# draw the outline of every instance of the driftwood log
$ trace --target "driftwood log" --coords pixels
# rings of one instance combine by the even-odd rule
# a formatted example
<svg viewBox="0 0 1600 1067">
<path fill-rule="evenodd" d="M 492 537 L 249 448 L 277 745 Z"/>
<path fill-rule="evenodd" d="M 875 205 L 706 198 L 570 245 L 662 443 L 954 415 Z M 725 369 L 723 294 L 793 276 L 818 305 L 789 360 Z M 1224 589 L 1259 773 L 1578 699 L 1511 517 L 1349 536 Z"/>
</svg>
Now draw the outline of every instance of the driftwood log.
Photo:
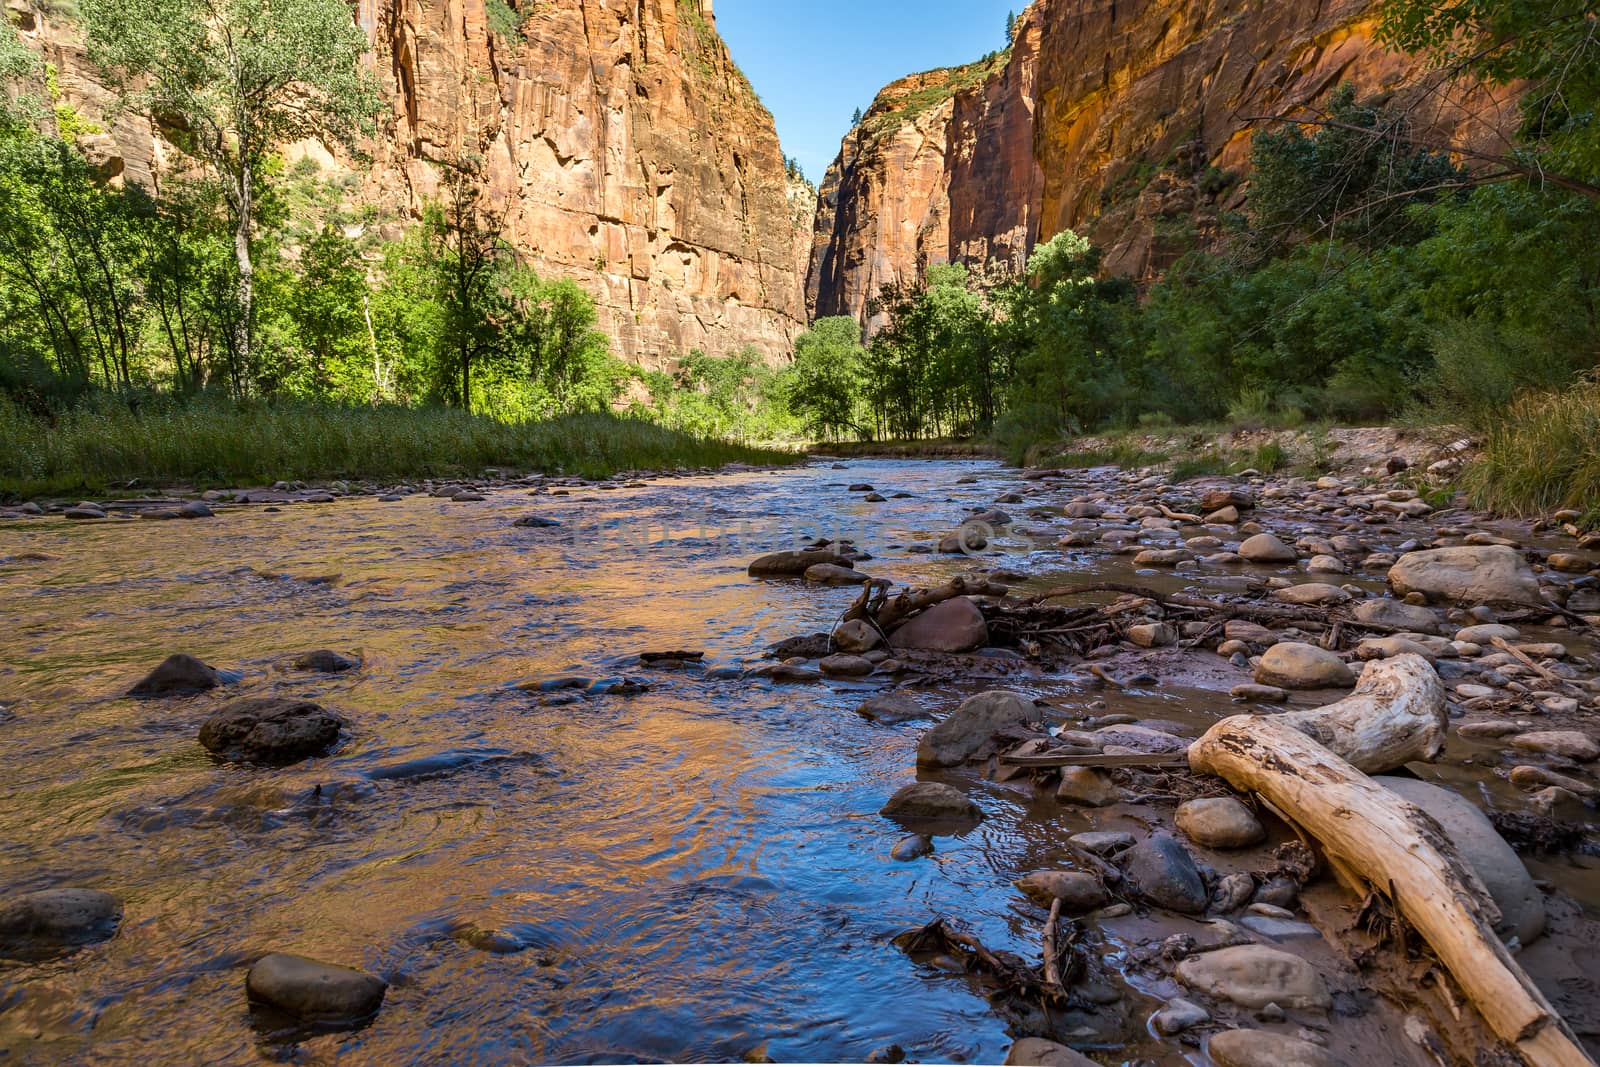
<svg viewBox="0 0 1600 1067">
<path fill-rule="evenodd" d="M 1493 930 L 1500 916 L 1485 887 L 1432 818 L 1366 776 L 1437 755 L 1445 726 L 1442 690 L 1435 672 L 1421 657 L 1408 655 L 1369 664 L 1354 695 L 1322 709 L 1269 716 L 1234 716 L 1219 723 L 1188 749 L 1192 770 L 1221 777 L 1237 790 L 1257 794 L 1306 834 L 1316 839 L 1341 877 L 1386 897 L 1399 915 L 1420 933 L 1494 1033 L 1516 1049 L 1532 1067 L 1593 1067 L 1593 1063 L 1560 1016 L 1512 958 Z"/>
</svg>

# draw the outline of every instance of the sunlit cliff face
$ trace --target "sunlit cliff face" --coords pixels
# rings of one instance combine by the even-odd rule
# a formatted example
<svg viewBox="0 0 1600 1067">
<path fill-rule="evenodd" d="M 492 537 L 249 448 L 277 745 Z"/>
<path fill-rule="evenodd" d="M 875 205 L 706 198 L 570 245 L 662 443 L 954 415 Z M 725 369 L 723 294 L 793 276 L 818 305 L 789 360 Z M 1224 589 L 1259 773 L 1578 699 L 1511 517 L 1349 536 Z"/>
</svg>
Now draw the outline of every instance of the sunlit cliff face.
<svg viewBox="0 0 1600 1067">
<path fill-rule="evenodd" d="M 814 313 L 865 316 L 867 302 L 883 284 L 916 279 L 928 265 L 947 261 L 1012 269 L 1033 243 L 1069 228 L 1083 230 L 1107 250 L 1107 270 L 1148 278 L 1184 251 L 1219 236 L 1219 213 L 1242 206 L 1251 135 L 1265 117 L 1300 113 L 1349 81 L 1365 96 L 1414 89 L 1427 77 L 1423 64 L 1378 45 L 1372 0 L 1259 4 L 1233 0 L 1130 0 L 1086 5 L 1072 0 L 1038 0 L 1025 11 L 1016 44 L 1008 56 L 920 111 L 905 100 L 925 89 L 925 78 L 907 79 L 884 89 L 862 128 L 846 138 L 824 184 L 808 281 L 807 303 Z M 1421 135 L 1484 146 L 1500 143 L 1515 125 L 1515 93 L 1490 94 L 1468 84 L 1433 86 L 1419 100 L 1412 117 Z"/>
</svg>

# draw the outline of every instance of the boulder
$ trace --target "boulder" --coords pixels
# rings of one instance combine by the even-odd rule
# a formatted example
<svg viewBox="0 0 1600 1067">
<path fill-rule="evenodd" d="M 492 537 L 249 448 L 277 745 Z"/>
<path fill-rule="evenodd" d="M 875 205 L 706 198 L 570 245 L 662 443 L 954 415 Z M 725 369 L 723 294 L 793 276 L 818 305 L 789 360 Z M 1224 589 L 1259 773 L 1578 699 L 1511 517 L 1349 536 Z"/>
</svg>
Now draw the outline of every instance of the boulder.
<svg viewBox="0 0 1600 1067">
<path fill-rule="evenodd" d="M 966 597 L 952 597 L 925 610 L 892 632 L 890 636 L 892 645 L 899 648 L 955 653 L 971 651 L 987 644 L 989 639 L 987 624 L 981 611 L 973 601 Z"/>
<path fill-rule="evenodd" d="M 1049 908 L 1054 900 L 1061 900 L 1063 911 L 1069 914 L 1079 914 L 1104 905 L 1110 898 L 1099 876 L 1082 871 L 1040 871 L 1028 874 L 1014 883 L 1030 900 Z"/>
<path fill-rule="evenodd" d="M 192 693 L 211 689 L 219 685 L 220 681 L 215 670 L 194 656 L 180 653 L 170 656 L 150 672 L 139 682 L 129 690 L 128 695 L 134 697 L 152 697 Z"/>
<path fill-rule="evenodd" d="M 1297 557 L 1295 550 L 1270 533 L 1259 533 L 1247 539 L 1238 547 L 1237 554 L 1244 560 L 1254 563 L 1286 563 L 1295 561 Z"/>
<path fill-rule="evenodd" d="M 829 549 L 783 550 L 760 557 L 749 564 L 747 571 L 750 577 L 768 578 L 801 577 L 813 565 L 826 563 L 846 567 L 852 566 L 848 559 Z"/>
<path fill-rule="evenodd" d="M 880 815 L 903 820 L 947 820 L 974 821 L 982 818 L 982 811 L 976 804 L 955 788 L 942 783 L 918 782 L 903 787 L 896 791 L 880 810 Z"/>
<path fill-rule="evenodd" d="M 1469 604 L 1501 603 L 1538 604 L 1541 600 L 1538 580 L 1517 549 L 1500 545 L 1465 545 L 1412 552 L 1402 555 L 1388 573 L 1389 584 L 1401 597 L 1415 592 L 1430 599 Z"/>
<path fill-rule="evenodd" d="M 1542 895 L 1514 850 L 1502 838 L 1484 813 L 1456 791 L 1416 779 L 1381 775 L 1373 780 L 1424 811 L 1439 823 L 1464 860 L 1476 872 L 1503 915 L 1496 931 L 1504 938 L 1515 936 L 1525 945 L 1538 937 L 1545 925 L 1545 912 Z"/>
<path fill-rule="evenodd" d="M 1008 1067 L 1100 1067 L 1096 1062 L 1066 1046 L 1046 1039 L 1029 1037 L 1019 1040 L 1011 1048 L 1004 1063 Z"/>
<path fill-rule="evenodd" d="M 1392 628 L 1396 630 L 1434 634 L 1441 633 L 1441 621 L 1436 613 L 1429 609 L 1388 598 L 1377 598 L 1361 601 L 1351 611 L 1351 617 L 1356 621 Z"/>
<path fill-rule="evenodd" d="M 200 743 L 215 755 L 230 762 L 283 765 L 326 753 L 336 742 L 345 723 L 342 717 L 311 701 L 274 697 L 239 700 L 217 711 L 206 720 L 199 733 Z"/>
<path fill-rule="evenodd" d="M 1119 863 L 1123 872 L 1144 899 L 1157 906 L 1185 914 L 1198 914 L 1204 911 L 1210 899 L 1203 880 L 1192 858 L 1184 846 L 1169 834 L 1157 833 L 1140 842 L 1119 857 Z"/>
<path fill-rule="evenodd" d="M 62 887 L 27 893 L 0 899 L 0 956 L 23 959 L 47 957 L 63 950 L 108 939 L 114 934 L 122 918 L 121 902 L 108 892 L 87 888 Z"/>
<path fill-rule="evenodd" d="M 860 654 L 876 649 L 883 641 L 877 630 L 867 622 L 857 619 L 852 619 L 841 624 L 833 631 L 832 638 L 833 648 L 840 652 L 851 654 Z"/>
<path fill-rule="evenodd" d="M 1264 828 L 1258 818 L 1240 801 L 1233 797 L 1216 797 L 1191 800 L 1179 805 L 1176 814 L 1176 825 L 1188 838 L 1201 846 L 1220 849 L 1242 848 L 1259 843 L 1265 836 Z"/>
<path fill-rule="evenodd" d="M 1312 1043 L 1267 1030 L 1230 1030 L 1213 1035 L 1208 1044 L 1209 1056 L 1220 1067 L 1345 1067 L 1322 1047 Z"/>
<path fill-rule="evenodd" d="M 250 969 L 246 978 L 247 995 L 252 1002 L 269 1006 L 301 1022 L 323 1025 L 347 1025 L 357 1023 L 374 1015 L 381 1006 L 387 987 L 383 980 L 361 971 L 286 953 L 273 953 L 257 961 Z"/>
<path fill-rule="evenodd" d="M 1008 727 L 1018 726 L 1037 719 L 1039 715 L 1031 700 L 1012 692 L 995 690 L 975 695 L 965 700 L 948 717 L 924 734 L 918 746 L 918 766 L 943 767 L 955 766 L 989 752 L 995 734 Z"/>
<path fill-rule="evenodd" d="M 1293 690 L 1349 687 L 1355 684 L 1356 678 L 1350 667 L 1334 654 L 1312 645 L 1293 642 L 1281 642 L 1270 647 L 1262 656 L 1255 672 L 1255 680 L 1260 684 Z"/>
<path fill-rule="evenodd" d="M 1176 969 L 1176 977 L 1185 986 L 1238 1004 L 1248 1009 L 1259 1010 L 1273 1003 L 1284 1009 L 1327 1009 L 1333 1003 L 1325 984 L 1313 965 L 1302 958 L 1280 950 L 1258 945 L 1241 945 L 1208 952 L 1183 960 Z"/>
</svg>

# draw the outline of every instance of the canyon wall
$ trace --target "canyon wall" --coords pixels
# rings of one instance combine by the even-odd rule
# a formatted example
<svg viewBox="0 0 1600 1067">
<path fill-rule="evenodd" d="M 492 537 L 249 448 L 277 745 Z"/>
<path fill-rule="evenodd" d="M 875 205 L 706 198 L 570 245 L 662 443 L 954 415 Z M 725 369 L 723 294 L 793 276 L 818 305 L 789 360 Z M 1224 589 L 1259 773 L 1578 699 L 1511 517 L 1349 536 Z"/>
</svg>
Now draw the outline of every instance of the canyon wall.
<svg viewBox="0 0 1600 1067">
<path fill-rule="evenodd" d="M 1421 60 L 1389 52 L 1376 42 L 1375 0 L 1037 0 L 1024 13 L 1014 48 L 992 63 L 905 79 L 882 90 L 861 128 L 847 136 L 823 186 L 806 291 L 813 315 L 851 314 L 870 328 L 869 300 L 885 283 L 915 280 L 932 263 L 961 262 L 975 268 L 1015 269 L 1033 243 L 1070 228 L 1084 232 L 1107 250 L 1107 270 L 1149 279 L 1189 248 L 1216 239 L 1220 213 L 1242 206 L 1251 138 L 1262 117 L 1291 114 L 1325 99 L 1341 82 L 1352 82 L 1363 97 L 1413 89 L 1426 75 Z M 1515 95 L 1492 96 L 1457 85 L 1420 96 L 1412 118 L 1424 134 L 1489 146 L 1515 127 Z M 945 98 L 919 112 L 904 103 L 936 82 Z"/>
<path fill-rule="evenodd" d="M 353 10 L 372 43 L 369 62 L 393 108 L 392 119 L 367 149 L 372 161 L 359 167 L 360 198 L 404 225 L 440 187 L 439 163 L 478 159 L 487 200 L 506 212 L 510 241 L 541 272 L 574 277 L 596 297 L 601 326 L 624 358 L 659 368 L 693 347 L 721 355 L 752 344 L 771 360 L 783 356 L 804 324 L 803 277 L 809 251 L 810 218 L 795 226 L 775 124 L 717 35 L 711 0 L 519 0 L 497 5 L 493 23 L 487 0 L 355 0 Z M 25 34 L 57 69 L 62 97 L 91 114 L 102 114 L 107 103 L 71 24 L 33 11 L 27 0 L 5 0 L 6 7 L 29 10 Z M 130 180 L 147 182 L 163 150 L 146 121 L 125 115 L 97 146 Z M 349 168 L 314 150 L 309 154 L 342 171 Z"/>
</svg>

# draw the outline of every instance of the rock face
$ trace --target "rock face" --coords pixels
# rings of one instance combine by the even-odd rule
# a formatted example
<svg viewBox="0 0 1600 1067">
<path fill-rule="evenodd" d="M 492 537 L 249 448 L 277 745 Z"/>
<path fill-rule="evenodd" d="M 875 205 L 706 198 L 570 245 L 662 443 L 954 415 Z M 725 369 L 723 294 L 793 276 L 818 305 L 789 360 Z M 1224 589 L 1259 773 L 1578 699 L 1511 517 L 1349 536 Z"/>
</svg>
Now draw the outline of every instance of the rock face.
<svg viewBox="0 0 1600 1067">
<path fill-rule="evenodd" d="M 410 224 L 441 185 L 436 163 L 477 156 L 487 201 L 506 212 L 509 238 L 523 257 L 545 275 L 571 277 L 596 297 L 600 324 L 622 357 L 658 369 L 694 347 L 722 356 L 752 344 L 771 361 L 787 354 L 804 318 L 803 276 L 809 251 L 809 197 L 791 187 L 774 123 L 716 32 L 711 0 L 549 0 L 511 3 L 521 24 L 506 35 L 492 29 L 487 0 L 353 0 L 351 9 L 373 44 L 369 63 L 393 111 L 367 150 L 373 162 L 350 168 L 315 146 L 291 149 L 290 160 L 310 157 L 338 175 L 353 171 L 363 178 L 357 197 L 389 226 Z M 61 99 L 97 121 L 109 112 L 110 94 L 98 84 L 73 25 L 43 16 L 26 38 L 57 68 Z M 172 149 L 153 140 L 149 121 L 131 113 L 108 122 L 107 144 L 92 146 L 102 171 L 145 186 Z"/>
<path fill-rule="evenodd" d="M 1535 604 L 1541 602 L 1538 580 L 1516 549 L 1501 545 L 1459 546 L 1408 553 L 1400 558 L 1388 573 L 1389 583 L 1401 597 L 1415 591 L 1429 598 L 1468 604 L 1500 603 Z"/>
<path fill-rule="evenodd" d="M 805 301 L 815 315 L 849 314 L 868 325 L 868 301 L 887 283 L 916 281 L 930 265 L 951 262 L 1008 269 L 1022 262 L 1033 243 L 1074 228 L 1107 249 L 1107 270 L 1149 278 L 1194 244 L 1220 236 L 1220 215 L 1241 206 L 1254 116 L 1286 114 L 1323 101 L 1342 82 L 1352 82 L 1364 96 L 1389 91 L 1423 69 L 1424 61 L 1393 54 L 1375 42 L 1377 0 L 1294 0 L 1242 7 L 1231 0 L 1128 0 L 1090 5 L 1077 0 L 1037 0 L 1023 13 L 1015 47 L 992 62 L 913 76 L 884 88 L 859 128 L 847 135 L 821 189 Z M 1515 129 L 1515 111 L 1453 87 L 1410 112 L 1423 136 L 1462 139 L 1485 148 L 1497 131 Z"/>
</svg>

